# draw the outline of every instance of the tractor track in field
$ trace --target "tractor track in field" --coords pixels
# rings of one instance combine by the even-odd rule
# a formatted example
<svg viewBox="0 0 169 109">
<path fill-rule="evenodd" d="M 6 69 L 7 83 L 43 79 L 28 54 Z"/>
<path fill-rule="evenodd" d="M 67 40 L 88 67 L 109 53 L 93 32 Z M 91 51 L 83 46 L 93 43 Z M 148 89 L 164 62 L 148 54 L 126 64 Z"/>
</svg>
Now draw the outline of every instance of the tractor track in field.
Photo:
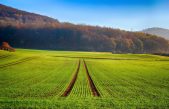
<svg viewBox="0 0 169 109">
<path fill-rule="evenodd" d="M 93 96 L 99 97 L 100 95 L 100 94 L 95 85 L 89 73 L 86 62 L 84 61 L 86 60 L 83 60 L 85 69 L 86 71 L 87 76 L 89 83 Z"/>
<path fill-rule="evenodd" d="M 79 60 L 77 68 L 73 77 L 71 81 L 68 86 L 64 92 L 61 96 L 64 97 L 68 96 L 73 88 L 74 85 L 77 79 L 77 77 L 79 72 L 80 66 L 80 62 L 81 64 L 80 60 Z"/>
<path fill-rule="evenodd" d="M 0 68 L 3 68 L 15 65 L 20 64 L 26 62 L 30 60 L 36 59 L 38 57 L 28 57 L 26 58 L 25 58 L 18 60 L 14 62 L 7 63 L 2 65 L 0 65 Z"/>
<path fill-rule="evenodd" d="M 1 59 L 7 58 L 11 56 L 12 55 L 1 55 L 0 58 Z"/>
</svg>

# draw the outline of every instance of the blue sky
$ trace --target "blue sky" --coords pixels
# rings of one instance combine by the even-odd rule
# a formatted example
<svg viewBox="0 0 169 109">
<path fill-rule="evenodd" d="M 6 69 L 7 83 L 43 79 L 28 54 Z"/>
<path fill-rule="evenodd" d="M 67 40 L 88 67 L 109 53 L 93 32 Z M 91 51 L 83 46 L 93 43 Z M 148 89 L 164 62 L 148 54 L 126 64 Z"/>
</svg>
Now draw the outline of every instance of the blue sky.
<svg viewBox="0 0 169 109">
<path fill-rule="evenodd" d="M 168 28 L 169 30 L 169 0 L 0 0 L 0 3 L 6 5 L 23 10 L 40 14 L 55 18 L 62 22 L 69 22 L 77 24 L 83 24 L 96 25 L 122 29 L 127 30 L 131 30 L 136 31 L 151 27 L 157 27 Z"/>
</svg>

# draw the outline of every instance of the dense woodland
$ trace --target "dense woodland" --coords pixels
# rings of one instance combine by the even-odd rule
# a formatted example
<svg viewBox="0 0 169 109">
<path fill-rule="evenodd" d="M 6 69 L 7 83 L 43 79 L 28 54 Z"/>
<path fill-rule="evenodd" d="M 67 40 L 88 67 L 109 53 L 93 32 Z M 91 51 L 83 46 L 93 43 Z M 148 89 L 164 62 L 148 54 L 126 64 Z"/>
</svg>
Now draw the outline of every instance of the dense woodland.
<svg viewBox="0 0 169 109">
<path fill-rule="evenodd" d="M 164 53 L 169 52 L 169 44 L 168 40 L 163 39 L 163 38 L 152 35 L 139 32 L 130 32 L 117 29 L 96 26 L 80 25 L 76 25 L 69 23 L 62 23 L 57 20 L 48 17 L 35 14 L 22 11 L 2 5 L 0 5 L 0 42 L 6 41 L 7 42 L 14 47 L 20 48 L 43 49 L 58 50 L 62 50 L 95 51 L 107 51 L 115 53 Z"/>
</svg>

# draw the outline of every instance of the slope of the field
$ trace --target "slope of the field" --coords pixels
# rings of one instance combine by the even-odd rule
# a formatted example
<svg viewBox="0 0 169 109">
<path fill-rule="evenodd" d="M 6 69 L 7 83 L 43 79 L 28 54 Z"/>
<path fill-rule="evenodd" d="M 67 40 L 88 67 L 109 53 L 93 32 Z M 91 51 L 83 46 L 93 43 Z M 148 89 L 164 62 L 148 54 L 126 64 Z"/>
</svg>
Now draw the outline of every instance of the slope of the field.
<svg viewBox="0 0 169 109">
<path fill-rule="evenodd" d="M 49 51 L 33 50 L 17 49 L 16 52 L 12 52 L 0 51 L 0 108 L 62 108 L 66 109 L 79 108 L 79 109 L 86 108 L 90 109 L 99 108 L 127 108 L 125 109 L 134 108 L 169 108 L 169 57 L 165 57 L 161 56 L 145 54 L 113 54 L 109 53 L 89 52 L 80 52 L 58 51 Z M 86 70 L 84 66 L 83 59 L 85 60 L 89 73 L 94 84 L 100 95 L 101 96 L 95 97 L 94 96 L 91 89 L 89 79 L 88 81 Z M 62 96 L 67 89 L 73 78 L 77 71 L 77 77 L 74 84 L 69 92 L 68 96 Z M 80 66 L 78 71 L 78 63 L 80 59 Z"/>
</svg>

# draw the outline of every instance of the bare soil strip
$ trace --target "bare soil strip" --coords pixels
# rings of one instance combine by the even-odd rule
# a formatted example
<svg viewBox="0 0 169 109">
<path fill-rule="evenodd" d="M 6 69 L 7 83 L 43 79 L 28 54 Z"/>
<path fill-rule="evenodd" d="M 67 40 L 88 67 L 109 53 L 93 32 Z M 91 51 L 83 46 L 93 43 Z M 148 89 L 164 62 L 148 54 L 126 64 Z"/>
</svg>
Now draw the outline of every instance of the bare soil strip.
<svg viewBox="0 0 169 109">
<path fill-rule="evenodd" d="M 32 60 L 38 57 L 26 57 L 28 58 L 21 59 L 14 62 L 7 63 L 2 65 L 0 65 L 0 68 L 3 68 L 15 65 L 20 64 L 26 62 L 30 60 Z"/>
<path fill-rule="evenodd" d="M 137 58 L 111 58 L 97 57 L 80 57 L 76 56 L 78 57 L 74 56 L 51 56 L 53 57 L 57 57 L 70 58 L 75 58 L 88 59 L 98 59 L 111 60 L 140 60 Z"/>
<path fill-rule="evenodd" d="M 64 97 L 68 96 L 73 88 L 74 85 L 77 79 L 78 74 L 80 67 L 80 59 L 75 73 L 70 83 L 64 92 L 61 96 Z"/>
<path fill-rule="evenodd" d="M 89 83 L 93 96 L 99 97 L 100 95 L 100 94 L 97 89 L 89 73 L 86 62 L 85 63 L 85 59 L 84 61 L 83 59 L 84 65 L 88 79 Z"/>
</svg>

